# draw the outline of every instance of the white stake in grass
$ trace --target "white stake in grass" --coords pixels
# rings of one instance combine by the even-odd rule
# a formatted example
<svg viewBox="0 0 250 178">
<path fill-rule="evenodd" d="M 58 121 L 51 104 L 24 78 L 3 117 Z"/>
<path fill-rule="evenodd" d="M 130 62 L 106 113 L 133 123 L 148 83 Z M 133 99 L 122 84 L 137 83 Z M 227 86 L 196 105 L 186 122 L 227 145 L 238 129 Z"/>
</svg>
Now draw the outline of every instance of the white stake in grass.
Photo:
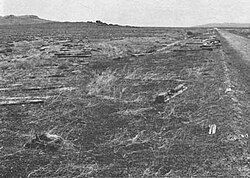
<svg viewBox="0 0 250 178">
<path fill-rule="evenodd" d="M 209 126 L 209 132 L 210 136 L 211 134 L 215 134 L 216 132 L 216 125 L 214 124 L 210 125 Z"/>
</svg>

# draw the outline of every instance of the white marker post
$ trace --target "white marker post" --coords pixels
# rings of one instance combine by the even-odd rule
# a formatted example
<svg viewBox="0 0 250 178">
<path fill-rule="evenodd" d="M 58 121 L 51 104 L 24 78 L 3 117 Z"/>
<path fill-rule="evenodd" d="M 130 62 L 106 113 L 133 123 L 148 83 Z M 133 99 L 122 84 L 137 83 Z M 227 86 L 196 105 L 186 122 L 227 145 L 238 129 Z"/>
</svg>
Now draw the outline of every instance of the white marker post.
<svg viewBox="0 0 250 178">
<path fill-rule="evenodd" d="M 216 133 L 216 125 L 214 124 L 210 125 L 209 126 L 209 135 L 211 135 L 212 133 L 212 135 Z"/>
</svg>

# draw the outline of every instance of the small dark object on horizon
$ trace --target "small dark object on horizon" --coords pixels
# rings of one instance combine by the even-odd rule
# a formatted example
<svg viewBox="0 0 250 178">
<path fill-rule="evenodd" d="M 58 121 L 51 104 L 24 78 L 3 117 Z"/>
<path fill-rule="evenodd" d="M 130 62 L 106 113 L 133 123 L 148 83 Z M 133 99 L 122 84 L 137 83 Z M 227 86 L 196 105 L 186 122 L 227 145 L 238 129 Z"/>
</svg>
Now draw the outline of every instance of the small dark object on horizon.
<svg viewBox="0 0 250 178">
<path fill-rule="evenodd" d="M 194 35 L 194 33 L 190 31 L 189 32 L 188 30 L 187 35 L 192 36 Z"/>
</svg>

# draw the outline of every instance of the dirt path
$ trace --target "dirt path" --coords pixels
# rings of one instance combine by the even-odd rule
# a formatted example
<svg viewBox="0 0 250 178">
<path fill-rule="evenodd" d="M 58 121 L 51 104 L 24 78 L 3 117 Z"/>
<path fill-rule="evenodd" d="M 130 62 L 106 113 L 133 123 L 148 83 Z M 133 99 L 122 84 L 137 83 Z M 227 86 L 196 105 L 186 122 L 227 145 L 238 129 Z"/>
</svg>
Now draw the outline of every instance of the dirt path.
<svg viewBox="0 0 250 178">
<path fill-rule="evenodd" d="M 230 59 L 229 62 L 228 60 L 230 66 L 231 64 L 238 72 L 241 76 L 240 78 L 244 84 L 247 93 L 250 99 L 250 77 L 249 79 L 250 73 L 250 39 L 245 38 L 222 30 L 218 30 L 218 31 L 221 36 L 224 43 L 223 51 L 227 54 Z"/>
<path fill-rule="evenodd" d="M 249 63 L 250 66 L 250 39 L 245 38 L 241 36 L 236 35 L 225 31 L 219 30 L 219 32 L 231 45 L 234 49 L 240 52 L 243 57 L 243 59 L 247 60 Z"/>
<path fill-rule="evenodd" d="M 225 63 L 229 68 L 229 78 L 231 78 L 236 88 L 238 84 L 238 88 L 237 90 L 242 92 L 242 96 L 238 95 L 236 91 L 235 93 L 231 95 L 232 100 L 235 101 L 239 101 L 238 103 L 236 102 L 239 107 L 238 111 L 242 110 L 242 117 L 238 117 L 241 118 L 236 122 L 241 122 L 243 121 L 248 124 L 242 124 L 245 125 L 245 131 L 248 135 L 248 155 L 250 152 L 250 138 L 249 140 L 250 129 L 249 125 L 250 125 L 249 117 L 250 113 L 250 78 L 249 80 L 250 72 L 250 39 L 245 38 L 225 31 L 219 30 L 218 31 L 223 38 L 224 44 L 222 53 L 224 53 L 225 59 Z M 231 73 L 231 77 L 230 76 Z"/>
</svg>

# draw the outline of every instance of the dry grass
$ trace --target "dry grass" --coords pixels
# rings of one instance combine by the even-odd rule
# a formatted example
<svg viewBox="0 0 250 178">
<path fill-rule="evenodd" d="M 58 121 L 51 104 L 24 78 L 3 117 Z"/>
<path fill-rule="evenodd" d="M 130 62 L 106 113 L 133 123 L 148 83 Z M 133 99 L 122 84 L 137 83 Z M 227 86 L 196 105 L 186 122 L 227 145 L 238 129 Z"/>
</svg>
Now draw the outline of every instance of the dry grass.
<svg viewBox="0 0 250 178">
<path fill-rule="evenodd" d="M 109 94 L 112 90 L 114 86 L 116 81 L 117 81 L 117 77 L 115 76 L 115 72 L 113 72 L 109 70 L 102 72 L 102 74 L 101 75 L 95 74 L 94 78 L 92 80 L 88 85 L 87 87 L 88 95 L 98 95 Z"/>
<path fill-rule="evenodd" d="M 173 48 L 169 43 L 178 40 L 178 44 L 184 43 L 185 29 L 175 29 L 172 33 L 162 29 L 146 30 L 141 34 L 156 37 L 134 38 L 126 38 L 107 40 L 101 39 L 100 29 L 109 34 L 111 29 L 100 28 L 97 34 L 99 39 L 82 40 L 81 45 L 68 38 L 65 34 L 49 42 L 48 54 L 32 60 L 35 67 L 29 71 L 29 67 L 11 68 L 3 78 L 8 88 L 18 88 L 20 83 L 23 88 L 40 88 L 40 90 L 16 90 L 0 91 L 6 99 L 15 97 L 22 98 L 53 96 L 45 100 L 44 104 L 1 107 L 1 124 L 0 137 L 2 141 L 0 165 L 0 175 L 4 177 L 128 177 L 184 177 L 188 176 L 211 177 L 223 176 L 228 177 L 248 174 L 247 162 L 245 150 L 246 138 L 243 130 L 245 122 L 243 118 L 244 110 L 242 102 L 243 93 L 238 78 L 238 73 L 226 63 L 227 59 L 222 57 L 219 49 L 212 51 L 179 52 L 165 52 L 165 47 L 169 51 Z M 62 140 L 60 149 L 53 151 L 47 150 L 43 147 L 26 149 L 23 144 L 32 141 L 35 137 L 35 133 L 40 134 L 44 133 Z M 52 50 L 59 51 L 63 44 L 74 47 L 69 47 L 92 51 L 92 57 L 87 59 L 46 57 L 53 56 Z M 141 29 L 124 29 L 119 31 L 119 36 L 126 36 L 125 32 L 132 36 L 138 34 Z M 162 92 L 168 96 L 165 103 L 154 104 L 154 97 Z M 214 124 L 217 128 L 215 134 L 209 135 L 209 126 Z M 61 89 L 44 90 L 52 86 L 61 86 Z M 196 32 L 205 32 L 207 29 L 197 29 Z M 130 53 L 145 54 L 142 56 L 131 55 Z M 93 34 L 96 29 L 91 29 L 89 33 Z M 147 54 L 148 49 L 153 53 Z M 122 58 L 126 55 L 131 56 L 127 58 Z M 36 45 L 32 42 L 32 48 Z M 117 56 L 121 58 L 113 60 Z"/>
</svg>

